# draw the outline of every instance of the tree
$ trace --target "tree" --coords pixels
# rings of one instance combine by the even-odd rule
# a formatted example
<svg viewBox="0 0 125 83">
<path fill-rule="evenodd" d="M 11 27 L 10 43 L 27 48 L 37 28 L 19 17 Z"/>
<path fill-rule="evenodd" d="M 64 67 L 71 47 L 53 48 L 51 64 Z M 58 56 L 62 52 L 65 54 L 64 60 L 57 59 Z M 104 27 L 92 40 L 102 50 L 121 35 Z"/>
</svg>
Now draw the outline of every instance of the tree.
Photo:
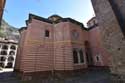
<svg viewBox="0 0 125 83">
<path fill-rule="evenodd" d="M 0 37 L 5 37 L 6 36 L 4 32 L 3 34 L 3 31 L 0 25 Z"/>
</svg>

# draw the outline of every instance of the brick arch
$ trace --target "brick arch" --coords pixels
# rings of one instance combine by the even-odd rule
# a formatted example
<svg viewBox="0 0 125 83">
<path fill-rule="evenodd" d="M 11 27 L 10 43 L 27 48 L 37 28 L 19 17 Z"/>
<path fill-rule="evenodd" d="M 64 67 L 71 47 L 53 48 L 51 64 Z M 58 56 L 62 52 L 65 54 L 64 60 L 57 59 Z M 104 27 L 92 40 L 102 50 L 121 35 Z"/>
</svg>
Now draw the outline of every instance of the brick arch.
<svg viewBox="0 0 125 83">
<path fill-rule="evenodd" d="M 6 57 L 2 56 L 0 57 L 0 61 L 5 61 L 6 59 Z"/>
<path fill-rule="evenodd" d="M 13 62 L 14 61 L 14 57 L 13 56 L 9 56 L 8 58 L 8 62 L 9 61 Z"/>
<path fill-rule="evenodd" d="M 6 68 L 12 68 L 13 66 L 13 62 L 8 62 Z"/>
<path fill-rule="evenodd" d="M 8 46 L 7 45 L 3 45 L 2 48 L 3 49 L 8 49 Z"/>
<path fill-rule="evenodd" d="M 15 51 L 11 51 L 10 50 L 9 55 L 15 55 Z"/>
<path fill-rule="evenodd" d="M 7 51 L 1 51 L 0 55 L 1 54 L 2 55 L 7 55 Z"/>
<path fill-rule="evenodd" d="M 10 49 L 16 50 L 16 46 L 12 45 L 11 45 Z"/>
</svg>

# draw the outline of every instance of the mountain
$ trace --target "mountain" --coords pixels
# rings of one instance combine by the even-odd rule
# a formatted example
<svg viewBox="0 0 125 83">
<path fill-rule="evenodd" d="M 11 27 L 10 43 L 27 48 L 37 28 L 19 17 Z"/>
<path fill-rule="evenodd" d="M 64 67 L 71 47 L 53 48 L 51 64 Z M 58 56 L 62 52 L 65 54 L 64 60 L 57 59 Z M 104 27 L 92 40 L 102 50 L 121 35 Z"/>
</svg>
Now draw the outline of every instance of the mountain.
<svg viewBox="0 0 125 83">
<path fill-rule="evenodd" d="M 18 41 L 19 39 L 19 34 L 18 29 L 10 25 L 4 20 L 2 20 L 0 30 L 0 37 L 5 38 L 10 40 L 14 40 Z"/>
</svg>

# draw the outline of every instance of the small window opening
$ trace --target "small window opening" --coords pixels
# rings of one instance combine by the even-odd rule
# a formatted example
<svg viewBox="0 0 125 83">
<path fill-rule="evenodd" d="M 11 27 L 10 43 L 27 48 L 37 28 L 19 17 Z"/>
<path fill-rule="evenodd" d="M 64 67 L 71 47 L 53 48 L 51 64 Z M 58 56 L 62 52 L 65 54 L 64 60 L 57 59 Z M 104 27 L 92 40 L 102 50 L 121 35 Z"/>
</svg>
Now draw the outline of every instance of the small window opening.
<svg viewBox="0 0 125 83">
<path fill-rule="evenodd" d="M 45 32 L 45 37 L 49 37 L 49 31 L 47 29 Z"/>
<path fill-rule="evenodd" d="M 10 48 L 14 50 L 16 49 L 16 48 L 13 44 Z"/>
<path fill-rule="evenodd" d="M 8 48 L 8 46 L 7 45 L 3 45 L 2 49 L 3 49 L 7 50 Z"/>
<path fill-rule="evenodd" d="M 7 55 L 7 52 L 5 51 L 1 51 L 1 55 Z"/>
<path fill-rule="evenodd" d="M 99 61 L 99 59 L 100 61 L 99 56 L 96 56 L 96 60 Z"/>
</svg>

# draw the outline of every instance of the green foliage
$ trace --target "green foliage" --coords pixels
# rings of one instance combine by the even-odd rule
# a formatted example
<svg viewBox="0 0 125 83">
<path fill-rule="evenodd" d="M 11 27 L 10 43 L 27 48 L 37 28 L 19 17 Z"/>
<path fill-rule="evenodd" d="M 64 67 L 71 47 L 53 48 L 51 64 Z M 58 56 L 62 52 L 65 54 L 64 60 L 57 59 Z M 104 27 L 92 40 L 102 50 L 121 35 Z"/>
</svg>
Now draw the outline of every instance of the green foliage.
<svg viewBox="0 0 125 83">
<path fill-rule="evenodd" d="M 1 27 L 0 25 L 0 37 L 5 37 L 6 36 Z"/>
</svg>

